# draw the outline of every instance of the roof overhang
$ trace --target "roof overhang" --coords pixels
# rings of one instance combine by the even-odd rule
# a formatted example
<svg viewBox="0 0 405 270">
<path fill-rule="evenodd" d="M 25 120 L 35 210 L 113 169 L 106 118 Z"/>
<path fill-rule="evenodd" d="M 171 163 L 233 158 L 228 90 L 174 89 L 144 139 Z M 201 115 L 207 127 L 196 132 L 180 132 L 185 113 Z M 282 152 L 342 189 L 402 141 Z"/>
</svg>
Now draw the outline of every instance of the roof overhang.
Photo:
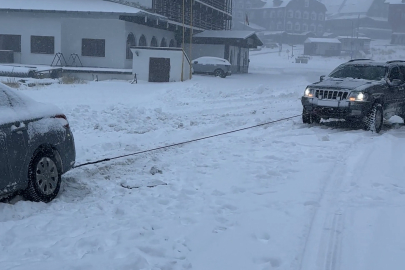
<svg viewBox="0 0 405 270">
<path fill-rule="evenodd" d="M 256 48 L 263 45 L 263 43 L 260 39 L 255 32 L 249 31 L 213 31 L 207 30 L 209 31 L 204 31 L 193 36 L 193 43 L 198 44 L 226 44 L 245 47 L 252 48 Z"/>
</svg>

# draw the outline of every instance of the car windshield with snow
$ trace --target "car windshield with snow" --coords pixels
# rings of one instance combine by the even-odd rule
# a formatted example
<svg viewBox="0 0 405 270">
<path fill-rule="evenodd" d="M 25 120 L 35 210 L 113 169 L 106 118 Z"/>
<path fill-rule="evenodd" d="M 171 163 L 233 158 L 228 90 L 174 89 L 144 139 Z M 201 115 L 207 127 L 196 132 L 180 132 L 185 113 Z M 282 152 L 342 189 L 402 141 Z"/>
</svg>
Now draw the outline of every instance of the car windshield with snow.
<svg viewBox="0 0 405 270">
<path fill-rule="evenodd" d="M 59 191 L 61 183 L 61 175 L 71 169 L 75 162 L 75 149 L 73 136 L 66 117 L 59 109 L 54 106 L 37 102 L 0 83 L 0 197 L 3 198 L 21 191 L 29 200 L 48 202 L 55 198 Z"/>
<path fill-rule="evenodd" d="M 304 123 L 319 123 L 322 118 L 326 120 L 330 118 L 342 119 L 359 125 L 365 129 L 378 133 L 382 129 L 384 118 L 388 120 L 391 116 L 397 115 L 403 118 L 405 117 L 405 81 L 404 77 L 405 65 L 404 61 L 391 61 L 384 63 L 380 63 L 369 60 L 358 59 L 360 60 L 352 60 L 339 66 L 328 76 L 322 76 L 320 81 L 307 87 L 302 98 L 303 112 L 302 119 Z"/>
</svg>

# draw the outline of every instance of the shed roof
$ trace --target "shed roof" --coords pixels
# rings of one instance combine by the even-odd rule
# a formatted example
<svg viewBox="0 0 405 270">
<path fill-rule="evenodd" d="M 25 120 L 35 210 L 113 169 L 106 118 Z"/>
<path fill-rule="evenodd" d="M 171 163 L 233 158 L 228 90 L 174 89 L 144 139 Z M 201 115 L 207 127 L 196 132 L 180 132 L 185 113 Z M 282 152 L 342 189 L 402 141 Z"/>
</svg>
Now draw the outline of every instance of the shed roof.
<svg viewBox="0 0 405 270">
<path fill-rule="evenodd" d="M 213 30 L 208 30 L 194 35 L 194 37 L 203 38 L 215 38 L 234 39 L 244 39 L 248 38 L 253 35 L 255 35 L 255 31 L 231 31 Z"/>
<path fill-rule="evenodd" d="M 326 43 L 341 44 L 341 43 L 338 39 L 334 38 L 309 38 L 304 42 L 307 43 Z"/>
<path fill-rule="evenodd" d="M 60 12 L 84 12 L 107 13 L 115 13 L 133 15 L 138 13 L 145 12 L 143 10 L 133 7 L 121 4 L 108 1 L 100 0 L 30 0 L 0 0 L 0 10 L 11 11 L 25 11 Z"/>
<path fill-rule="evenodd" d="M 249 44 L 249 47 L 253 47 L 262 46 L 263 44 L 254 31 L 240 31 L 218 30 L 206 30 L 193 36 L 193 41 L 197 43 L 210 43 L 221 44 L 227 42 L 238 42 L 242 41 L 246 42 L 249 38 L 253 39 L 253 44 Z"/>
</svg>

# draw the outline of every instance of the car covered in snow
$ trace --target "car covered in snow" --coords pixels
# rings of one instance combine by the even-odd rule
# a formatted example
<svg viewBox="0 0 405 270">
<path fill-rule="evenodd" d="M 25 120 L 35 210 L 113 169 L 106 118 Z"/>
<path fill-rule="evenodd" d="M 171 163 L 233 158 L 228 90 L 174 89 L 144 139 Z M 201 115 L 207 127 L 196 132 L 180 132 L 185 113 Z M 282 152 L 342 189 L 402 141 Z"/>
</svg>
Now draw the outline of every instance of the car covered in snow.
<svg viewBox="0 0 405 270">
<path fill-rule="evenodd" d="M 29 200 L 47 202 L 53 200 L 58 194 L 61 183 L 61 175 L 73 168 L 76 154 L 74 140 L 67 118 L 57 107 L 32 100 L 19 92 L 0 83 L 0 198 L 5 198 L 20 192 Z"/>
<path fill-rule="evenodd" d="M 323 119 L 341 119 L 361 125 L 366 130 L 370 130 L 377 133 L 381 130 L 384 118 L 387 119 L 395 115 L 405 118 L 405 61 L 397 60 L 398 61 L 378 62 L 367 59 L 355 59 L 342 64 L 335 69 L 327 76 L 321 76 L 320 81 L 310 85 L 306 88 L 302 98 L 303 112 L 302 117 L 303 123 L 318 123 Z"/>
<path fill-rule="evenodd" d="M 230 62 L 225 59 L 216 57 L 202 57 L 195 59 L 192 61 L 193 73 L 198 74 L 208 74 L 223 78 L 232 74 L 231 71 L 231 66 Z"/>
</svg>

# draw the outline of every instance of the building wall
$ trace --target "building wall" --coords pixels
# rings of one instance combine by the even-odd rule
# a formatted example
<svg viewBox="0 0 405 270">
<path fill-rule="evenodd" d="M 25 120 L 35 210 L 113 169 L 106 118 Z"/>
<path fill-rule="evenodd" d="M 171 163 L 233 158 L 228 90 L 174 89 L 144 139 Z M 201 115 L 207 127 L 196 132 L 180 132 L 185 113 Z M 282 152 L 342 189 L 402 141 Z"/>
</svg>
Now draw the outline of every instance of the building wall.
<svg viewBox="0 0 405 270">
<path fill-rule="evenodd" d="M 135 35 L 137 45 L 141 36 L 144 35 L 149 46 L 153 36 L 157 39 L 159 47 L 163 38 L 165 38 L 168 46 L 174 38 L 173 32 L 145 26 L 119 20 L 117 15 L 89 15 L 23 12 L 19 13 L 14 12 L 10 13 L 0 13 L 0 25 L 8 27 L 0 27 L 0 34 L 4 34 L 21 35 L 21 53 L 15 53 L 14 58 L 16 63 L 51 65 L 55 57 L 55 54 L 61 52 L 64 56 L 65 60 L 70 64 L 70 55 L 74 53 L 78 55 L 83 65 L 89 67 L 102 67 L 123 69 L 132 67 L 132 60 L 127 60 L 127 38 L 130 33 Z M 46 36 L 54 36 L 54 54 L 39 54 L 31 53 L 31 35 Z M 105 39 L 105 57 L 82 56 L 82 39 Z"/>
<path fill-rule="evenodd" d="M 135 24 L 133 23 L 125 22 L 125 30 L 124 34 L 125 36 L 122 42 L 126 46 L 126 41 L 129 34 L 132 33 L 135 37 L 136 42 L 135 46 L 139 46 L 139 41 L 142 35 L 145 36 L 148 47 L 149 46 L 153 37 L 157 38 L 158 46 L 160 46 L 163 38 L 166 40 L 167 46 L 169 46 L 171 40 L 175 41 L 175 36 L 173 32 L 163 30 L 149 27 L 142 25 Z M 132 68 L 132 59 L 126 59 L 126 48 L 124 50 L 125 68 Z"/>
<path fill-rule="evenodd" d="M 405 3 L 403 4 L 391 4 L 389 8 L 389 22 L 392 28 L 393 32 L 398 32 L 405 33 Z"/>
<path fill-rule="evenodd" d="M 191 59 L 191 60 L 204 56 L 210 56 L 215 57 L 224 58 L 225 52 L 225 45 L 221 44 L 194 44 L 192 45 L 191 54 L 190 51 L 190 44 L 185 44 L 184 48 L 187 54 Z"/>
<path fill-rule="evenodd" d="M 72 53 L 78 54 L 83 65 L 89 67 L 125 68 L 126 50 L 125 21 L 106 19 L 94 19 L 72 18 L 64 18 L 62 25 L 62 51 L 67 61 L 69 57 Z M 105 57 L 85 56 L 82 55 L 82 39 L 105 39 Z"/>
<path fill-rule="evenodd" d="M 249 21 L 265 28 L 270 31 L 285 31 L 289 33 L 302 33 L 310 31 L 322 36 L 325 31 L 325 17 L 326 9 L 323 4 L 315 0 L 310 0 L 306 1 L 302 0 L 291 0 L 285 7 L 281 7 L 261 8 L 262 9 L 253 8 L 248 11 L 248 15 Z M 272 4 L 272 1 L 267 2 Z"/>
<path fill-rule="evenodd" d="M 185 55 L 183 58 L 183 51 L 160 50 L 146 49 L 141 49 L 133 48 L 130 50 L 134 53 L 133 64 L 133 74 L 137 75 L 138 80 L 149 81 L 149 60 L 151 57 L 162 58 L 170 58 L 170 82 L 174 82 L 182 80 L 181 72 L 183 67 L 183 80 L 187 80 L 190 79 L 190 63 Z"/>
<path fill-rule="evenodd" d="M 54 48 L 55 53 L 61 51 L 61 22 L 58 16 L 53 15 L 45 17 L 40 13 L 23 13 L 11 12 L 13 13 L 0 12 L 0 34 L 4 34 L 21 35 L 21 53 L 15 53 L 14 58 L 16 63 L 39 64 L 50 65 L 54 57 L 54 54 L 39 54 L 31 53 L 31 36 L 54 36 L 55 45 Z"/>
</svg>

